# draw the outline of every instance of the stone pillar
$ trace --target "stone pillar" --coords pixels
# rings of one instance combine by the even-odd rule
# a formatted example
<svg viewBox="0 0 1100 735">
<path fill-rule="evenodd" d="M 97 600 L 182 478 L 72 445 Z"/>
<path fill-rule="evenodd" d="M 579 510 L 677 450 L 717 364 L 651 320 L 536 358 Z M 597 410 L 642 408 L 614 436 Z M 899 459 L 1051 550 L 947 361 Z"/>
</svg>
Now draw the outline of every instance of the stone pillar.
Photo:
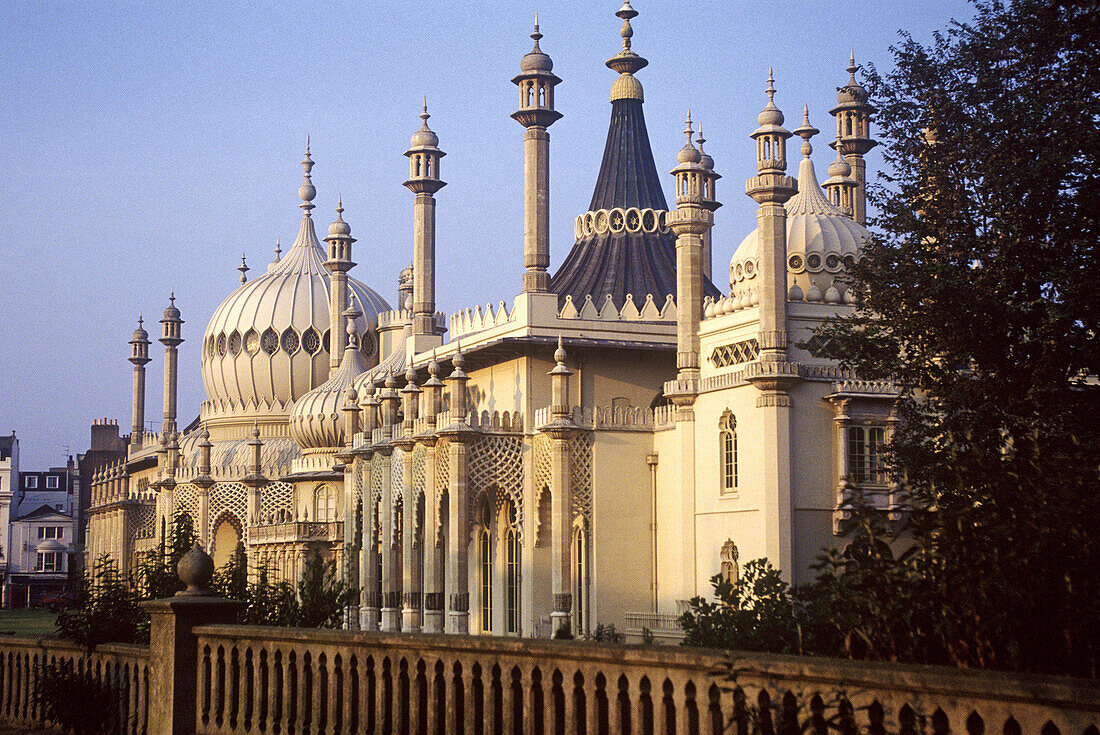
<svg viewBox="0 0 1100 735">
<path fill-rule="evenodd" d="M 363 524 L 361 532 L 360 569 L 360 630 L 378 630 L 380 603 L 377 595 L 378 579 L 378 545 L 374 530 L 379 521 L 376 516 L 379 509 L 373 500 L 371 479 L 373 464 L 379 459 L 371 457 L 364 462 L 363 493 Z"/>
<path fill-rule="evenodd" d="M 392 448 L 383 453 L 383 494 L 381 499 L 382 547 L 382 575 L 381 630 L 385 632 L 396 632 L 400 630 L 401 585 L 400 550 L 395 532 L 394 506 L 393 497 L 395 490 L 392 486 Z"/>
<path fill-rule="evenodd" d="M 421 553 L 423 561 L 423 570 L 422 583 L 424 593 L 423 602 L 423 633 L 444 633 L 444 580 L 442 574 L 443 567 L 441 555 L 443 551 L 440 545 L 437 530 L 439 522 L 438 513 L 438 495 L 439 489 L 436 484 L 436 455 L 437 449 L 434 436 L 423 440 L 426 449 L 425 466 L 425 515 L 421 538 Z"/>
<path fill-rule="evenodd" d="M 414 445 L 409 444 L 402 455 L 403 466 L 402 547 L 401 551 L 402 569 L 402 631 L 411 633 L 420 632 L 421 622 L 421 549 L 416 537 L 416 512 L 418 503 L 413 485 L 413 453 Z"/>
<path fill-rule="evenodd" d="M 520 74 L 512 80 L 519 88 L 519 109 L 511 116 L 526 128 L 524 136 L 524 264 L 523 291 L 540 293 L 549 291 L 549 187 L 550 164 L 548 127 L 562 116 L 554 107 L 554 88 L 561 80 L 552 73 L 552 60 L 538 47 L 541 36 L 537 23 L 531 36 L 535 43 L 533 50 L 523 57 Z"/>
<path fill-rule="evenodd" d="M 435 247 L 436 234 L 434 194 L 446 184 L 439 177 L 440 159 L 447 154 L 438 148 L 439 138 L 427 125 L 428 117 L 425 99 L 421 128 L 412 135 L 410 149 L 405 152 L 410 162 L 410 175 L 404 185 L 417 195 L 414 201 L 413 252 L 413 317 L 412 330 L 414 337 L 436 336 L 435 317 Z M 418 339 L 415 350 L 419 352 L 438 343 L 436 339 L 428 340 Z"/>
<path fill-rule="evenodd" d="M 139 315 L 139 324 L 130 341 L 132 352 L 129 361 L 134 365 L 133 378 L 132 408 L 131 451 L 137 451 L 142 447 L 144 434 L 145 410 L 145 395 L 146 365 L 150 360 L 148 351 L 150 343 L 147 332 L 143 328 L 143 321 Z"/>
<path fill-rule="evenodd" d="M 177 431 L 176 417 L 177 381 L 178 369 L 177 365 L 178 355 L 178 346 L 184 341 L 181 336 L 181 327 L 184 322 L 180 317 L 180 310 L 174 306 L 174 291 L 170 297 L 170 305 L 165 309 L 161 323 L 163 327 L 162 337 L 158 340 L 165 346 L 164 381 L 163 422 L 162 431 L 166 433 Z"/>
<path fill-rule="evenodd" d="M 469 531 L 467 513 L 467 490 L 468 462 L 467 449 L 460 434 L 455 434 L 448 445 L 449 456 L 448 519 L 448 554 L 446 566 L 447 582 L 446 587 L 449 591 L 447 633 L 469 634 L 469 605 L 468 560 Z"/>
<path fill-rule="evenodd" d="M 568 625 L 573 604 L 571 590 L 572 495 L 570 440 L 576 433 L 578 427 L 571 420 L 572 409 L 569 394 L 569 379 L 573 372 L 565 365 L 567 355 L 559 335 L 558 347 L 554 354 L 556 365 L 550 372 L 552 393 L 550 423 L 539 428 L 551 438 L 551 467 L 550 482 L 551 504 L 551 588 L 553 599 L 551 618 L 553 633 Z"/>
<path fill-rule="evenodd" d="M 212 560 L 197 544 L 179 563 L 180 578 L 188 584 L 188 589 L 173 597 L 144 602 L 140 604 L 150 615 L 150 690 L 156 694 L 149 698 L 149 732 L 171 735 L 192 735 L 196 731 L 198 652 L 192 630 L 200 625 L 233 624 L 245 603 L 216 597 L 206 589 L 214 570 Z"/>
</svg>

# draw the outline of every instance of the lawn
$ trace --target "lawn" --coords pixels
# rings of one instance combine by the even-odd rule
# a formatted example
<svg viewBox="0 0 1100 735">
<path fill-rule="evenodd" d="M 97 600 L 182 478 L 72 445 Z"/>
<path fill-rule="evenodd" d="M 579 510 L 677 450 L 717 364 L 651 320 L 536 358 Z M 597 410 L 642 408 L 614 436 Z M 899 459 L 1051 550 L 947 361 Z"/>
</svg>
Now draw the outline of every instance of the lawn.
<svg viewBox="0 0 1100 735">
<path fill-rule="evenodd" d="M 0 636 L 37 637 L 49 636 L 56 633 L 56 614 L 44 609 L 22 609 L 18 610 L 0 610 Z"/>
</svg>

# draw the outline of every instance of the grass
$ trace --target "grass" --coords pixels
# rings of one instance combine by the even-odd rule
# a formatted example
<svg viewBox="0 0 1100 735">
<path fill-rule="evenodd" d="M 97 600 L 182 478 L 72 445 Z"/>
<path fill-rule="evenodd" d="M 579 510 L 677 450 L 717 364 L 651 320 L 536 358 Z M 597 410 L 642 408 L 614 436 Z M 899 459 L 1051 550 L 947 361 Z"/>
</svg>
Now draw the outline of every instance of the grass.
<svg viewBox="0 0 1100 735">
<path fill-rule="evenodd" d="M 0 610 L 0 636 L 33 637 L 53 636 L 57 631 L 56 624 L 56 614 L 44 609 L 22 609 L 18 610 Z"/>
</svg>

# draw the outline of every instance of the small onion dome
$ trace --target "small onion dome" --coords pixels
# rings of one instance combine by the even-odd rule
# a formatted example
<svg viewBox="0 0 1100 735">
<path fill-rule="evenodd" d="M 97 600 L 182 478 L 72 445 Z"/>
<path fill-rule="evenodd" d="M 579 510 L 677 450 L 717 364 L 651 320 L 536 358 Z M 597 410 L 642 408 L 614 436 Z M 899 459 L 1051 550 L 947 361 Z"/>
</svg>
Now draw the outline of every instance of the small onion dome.
<svg viewBox="0 0 1100 735">
<path fill-rule="evenodd" d="M 824 297 L 824 301 L 827 303 L 837 304 L 842 302 L 841 294 L 833 282 L 825 292 Z"/>
<path fill-rule="evenodd" d="M 291 435 L 306 454 L 328 449 L 343 447 L 347 440 L 342 410 L 348 398 L 348 392 L 357 377 L 366 371 L 368 366 L 359 348 L 354 318 L 349 320 L 349 339 L 340 364 L 329 380 L 307 393 L 294 403 L 289 422 Z"/>
<path fill-rule="evenodd" d="M 429 147 L 433 148 L 438 146 L 439 140 L 438 136 L 429 127 L 427 121 L 431 116 L 427 113 L 426 98 L 423 105 L 422 113 L 418 116 L 422 119 L 422 125 L 411 137 L 411 148 Z"/>
<path fill-rule="evenodd" d="M 804 297 L 804 294 L 801 288 L 796 281 L 795 281 L 788 291 L 788 301 L 802 301 Z"/>
<path fill-rule="evenodd" d="M 342 206 L 342 196 L 338 198 L 338 205 L 336 209 L 337 215 L 337 219 L 328 227 L 328 232 L 331 237 L 348 237 L 351 233 L 350 225 L 342 219 L 342 214 L 344 210 Z"/>
<path fill-rule="evenodd" d="M 143 328 L 143 319 L 139 314 L 138 326 L 132 334 L 130 342 L 148 342 L 148 332 Z"/>
<path fill-rule="evenodd" d="M 709 171 L 714 170 L 714 161 L 712 157 L 703 150 L 703 145 L 706 141 L 702 133 L 701 124 L 700 122 L 696 140 L 700 157 L 699 162 L 701 166 Z"/>
<path fill-rule="evenodd" d="M 841 148 L 838 144 L 837 149 L 837 157 L 829 166 L 827 170 L 830 178 L 848 178 L 851 174 L 851 167 L 841 154 Z"/>
<path fill-rule="evenodd" d="M 860 105 L 866 104 L 869 98 L 867 91 L 855 80 L 855 73 L 858 69 L 854 61 L 854 50 L 850 57 L 850 63 L 846 70 L 850 73 L 850 78 L 847 84 L 838 90 L 837 99 L 838 103 L 842 105 L 852 103 Z"/>
<path fill-rule="evenodd" d="M 776 126 L 782 125 L 784 121 L 783 113 L 774 105 L 774 96 L 775 90 L 772 69 L 769 69 L 768 86 L 766 92 L 769 100 L 758 116 L 758 124 L 762 127 L 771 125 Z"/>
<path fill-rule="evenodd" d="M 813 302 L 821 302 L 823 298 L 823 295 L 816 281 L 811 280 L 811 285 L 805 296 L 806 301 Z"/>
<path fill-rule="evenodd" d="M 536 14 L 534 30 L 530 37 L 534 40 L 534 48 L 521 59 L 521 71 L 526 72 L 538 71 L 551 72 L 553 68 L 553 63 L 550 57 L 541 50 L 539 46 L 539 40 L 544 36 L 539 31 L 539 27 Z"/>
<path fill-rule="evenodd" d="M 163 321 L 172 321 L 179 320 L 181 316 L 181 312 L 174 304 L 174 289 L 170 296 L 170 302 L 163 312 Z"/>
</svg>

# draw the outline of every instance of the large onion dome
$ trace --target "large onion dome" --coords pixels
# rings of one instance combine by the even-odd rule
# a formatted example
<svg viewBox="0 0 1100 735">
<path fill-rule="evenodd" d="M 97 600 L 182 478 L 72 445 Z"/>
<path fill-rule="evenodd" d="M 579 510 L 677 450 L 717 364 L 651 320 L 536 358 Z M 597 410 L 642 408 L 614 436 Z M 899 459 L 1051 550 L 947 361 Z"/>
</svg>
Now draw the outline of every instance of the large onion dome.
<svg viewBox="0 0 1100 735">
<path fill-rule="evenodd" d="M 862 245 L 869 237 L 868 230 L 830 204 L 819 186 L 811 159 L 807 156 L 800 162 L 797 193 L 784 204 L 787 214 L 787 271 L 790 277 L 792 298 L 802 293 L 807 301 L 840 301 L 842 298 L 824 298 L 829 290 L 846 297 L 842 276 L 860 254 Z M 730 284 L 732 293 L 751 292 L 759 287 L 759 230 L 753 230 L 736 249 L 730 264 Z"/>
<path fill-rule="evenodd" d="M 202 407 L 203 420 L 211 420 L 215 427 L 223 419 L 287 416 L 292 403 L 330 378 L 330 347 L 341 348 L 342 334 L 330 345 L 330 274 L 323 264 L 327 256 L 316 234 L 310 212 L 316 192 L 308 176 L 313 164 L 308 149 L 303 164 L 307 176 L 299 190 L 304 214 L 294 246 L 262 275 L 243 284 L 217 307 L 207 326 L 202 347 L 202 375 L 207 398 Z M 377 313 L 391 310 L 386 301 L 370 287 L 348 276 L 349 297 L 354 298 L 364 312 L 355 322 L 361 338 L 361 354 L 368 366 L 378 361 Z"/>
<path fill-rule="evenodd" d="M 348 339 L 340 365 L 328 380 L 296 401 L 290 416 L 290 433 L 306 454 L 343 447 L 346 441 L 345 432 L 345 421 L 342 409 L 349 399 L 348 390 L 368 366 L 360 349 L 356 323 L 359 313 L 350 309 L 344 313 L 348 318 Z"/>
</svg>

